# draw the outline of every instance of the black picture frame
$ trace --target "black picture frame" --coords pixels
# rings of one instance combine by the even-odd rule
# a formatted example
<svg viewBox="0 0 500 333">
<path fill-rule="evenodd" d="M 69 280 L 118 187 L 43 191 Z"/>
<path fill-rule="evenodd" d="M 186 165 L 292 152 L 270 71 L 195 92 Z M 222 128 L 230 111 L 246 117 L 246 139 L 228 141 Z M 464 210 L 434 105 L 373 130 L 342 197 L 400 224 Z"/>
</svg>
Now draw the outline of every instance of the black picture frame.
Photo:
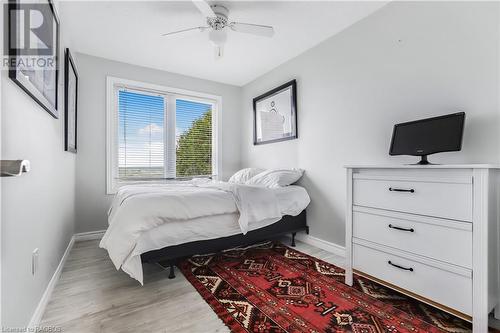
<svg viewBox="0 0 500 333">
<path fill-rule="evenodd" d="M 53 84 L 53 93 L 52 97 L 53 103 L 45 96 L 43 92 L 38 89 L 21 71 L 17 66 L 9 68 L 9 77 L 34 100 L 52 116 L 57 119 L 59 118 L 58 105 L 59 61 L 60 23 L 52 0 L 47 0 L 52 16 L 52 18 L 55 24 L 54 27 L 56 29 L 54 42 L 55 46 L 55 70 L 55 76 Z M 12 38 L 18 38 L 17 21 L 16 15 L 9 15 L 13 10 L 17 10 L 21 8 L 21 0 L 9 0 L 7 7 L 8 33 L 8 45 L 12 45 Z M 17 63 L 17 61 L 21 56 L 20 52 L 15 49 L 9 49 L 9 63 Z"/>
<path fill-rule="evenodd" d="M 78 72 L 68 47 L 65 51 L 64 86 L 65 124 L 65 150 L 70 152 L 77 153 L 77 131 L 78 87 Z M 71 84 L 70 80 L 72 79 L 71 73 L 74 78 L 74 84 Z M 74 97 L 74 103 L 70 103 L 72 102 Z M 73 135 L 69 134 L 73 131 Z"/>
<path fill-rule="evenodd" d="M 279 86 L 253 99 L 253 127 L 254 145 L 259 145 L 279 142 L 296 139 L 298 138 L 297 95 L 297 84 L 295 79 L 294 79 Z M 290 112 L 291 129 L 291 133 L 283 133 L 283 137 L 267 140 L 258 137 L 258 126 L 263 124 L 258 124 L 257 104 L 277 95 L 290 90 L 290 110 L 285 110 Z"/>
</svg>

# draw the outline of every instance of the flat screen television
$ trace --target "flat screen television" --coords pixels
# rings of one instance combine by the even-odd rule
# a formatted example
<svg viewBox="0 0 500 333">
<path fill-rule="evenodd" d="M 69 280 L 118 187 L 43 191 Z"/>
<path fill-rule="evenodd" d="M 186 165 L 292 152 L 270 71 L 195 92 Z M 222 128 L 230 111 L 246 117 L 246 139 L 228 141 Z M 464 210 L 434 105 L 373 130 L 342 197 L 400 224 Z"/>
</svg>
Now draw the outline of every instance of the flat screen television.
<svg viewBox="0 0 500 333">
<path fill-rule="evenodd" d="M 461 112 L 442 116 L 401 123 L 394 126 L 389 155 L 405 155 L 420 156 L 421 160 L 418 164 L 424 165 L 429 164 L 427 157 L 428 155 L 442 152 L 459 151 L 461 150 L 465 116 L 465 112 Z"/>
</svg>

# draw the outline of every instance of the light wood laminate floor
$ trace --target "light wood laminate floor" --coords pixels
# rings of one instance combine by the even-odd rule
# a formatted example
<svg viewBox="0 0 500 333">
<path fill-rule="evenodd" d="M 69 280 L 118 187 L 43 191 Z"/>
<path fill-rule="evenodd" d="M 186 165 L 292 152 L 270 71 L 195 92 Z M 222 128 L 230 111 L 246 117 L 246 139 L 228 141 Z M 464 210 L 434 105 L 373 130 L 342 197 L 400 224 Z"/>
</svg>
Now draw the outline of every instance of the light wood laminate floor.
<svg viewBox="0 0 500 333">
<path fill-rule="evenodd" d="M 117 271 L 108 256 L 106 251 L 98 247 L 98 241 L 76 242 L 65 264 L 63 271 L 50 300 L 40 326 L 51 326 L 60 327 L 63 332 L 117 332 L 181 332 L 192 333 L 229 332 L 229 330 L 181 273 L 176 268 L 176 278 L 171 280 L 167 278 L 168 272 L 155 265 L 144 265 L 144 287 L 121 271 Z M 297 250 L 343 267 L 343 258 L 297 241 Z M 288 240 L 284 239 L 284 244 L 289 244 Z"/>
</svg>

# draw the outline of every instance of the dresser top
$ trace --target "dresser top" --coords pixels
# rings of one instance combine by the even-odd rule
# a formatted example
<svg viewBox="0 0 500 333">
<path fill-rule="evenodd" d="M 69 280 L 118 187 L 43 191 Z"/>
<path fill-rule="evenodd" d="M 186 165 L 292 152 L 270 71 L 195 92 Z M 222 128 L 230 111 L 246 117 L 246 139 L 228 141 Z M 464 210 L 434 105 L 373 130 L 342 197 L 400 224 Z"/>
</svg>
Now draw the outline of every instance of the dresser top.
<svg viewBox="0 0 500 333">
<path fill-rule="evenodd" d="M 441 164 L 419 165 L 402 164 L 380 165 L 368 165 L 355 164 L 353 165 L 345 165 L 344 168 L 355 169 L 500 169 L 500 165 L 492 164 Z"/>
</svg>

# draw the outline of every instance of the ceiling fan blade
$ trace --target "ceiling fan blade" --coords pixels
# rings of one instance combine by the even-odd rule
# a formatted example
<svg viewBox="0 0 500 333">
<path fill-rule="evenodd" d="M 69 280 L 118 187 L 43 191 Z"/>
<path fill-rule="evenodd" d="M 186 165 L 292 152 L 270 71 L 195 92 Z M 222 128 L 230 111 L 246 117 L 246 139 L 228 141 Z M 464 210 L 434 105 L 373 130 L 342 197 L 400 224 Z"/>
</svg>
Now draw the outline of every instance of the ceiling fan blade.
<svg viewBox="0 0 500 333">
<path fill-rule="evenodd" d="M 216 15 L 215 13 L 207 2 L 202 0 L 193 0 L 193 3 L 198 9 L 205 17 L 216 17 Z"/>
<path fill-rule="evenodd" d="M 262 25 L 246 23 L 236 22 L 231 22 L 230 27 L 233 31 L 252 34 L 267 37 L 272 37 L 274 34 L 274 28 L 271 26 Z"/>
<path fill-rule="evenodd" d="M 170 32 L 162 34 L 161 36 L 166 36 L 181 33 L 190 31 L 195 30 L 200 30 L 198 31 L 202 32 L 209 27 L 205 27 L 199 26 L 201 27 L 197 27 L 189 28 L 177 31 Z"/>
</svg>

